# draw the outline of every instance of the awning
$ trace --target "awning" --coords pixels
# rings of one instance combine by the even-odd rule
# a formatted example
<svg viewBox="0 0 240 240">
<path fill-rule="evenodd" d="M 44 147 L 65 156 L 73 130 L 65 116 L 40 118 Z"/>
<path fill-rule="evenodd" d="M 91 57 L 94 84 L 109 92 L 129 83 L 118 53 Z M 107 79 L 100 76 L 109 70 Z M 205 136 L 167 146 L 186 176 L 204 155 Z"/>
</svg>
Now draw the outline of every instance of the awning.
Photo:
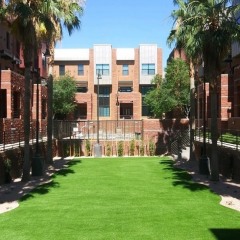
<svg viewBox="0 0 240 240">
<path fill-rule="evenodd" d="M 88 87 L 88 81 L 74 81 L 76 82 L 76 86 L 79 87 Z"/>
<path fill-rule="evenodd" d="M 133 81 L 131 80 L 127 81 L 119 81 L 118 83 L 119 87 L 132 87 L 133 85 Z"/>
</svg>

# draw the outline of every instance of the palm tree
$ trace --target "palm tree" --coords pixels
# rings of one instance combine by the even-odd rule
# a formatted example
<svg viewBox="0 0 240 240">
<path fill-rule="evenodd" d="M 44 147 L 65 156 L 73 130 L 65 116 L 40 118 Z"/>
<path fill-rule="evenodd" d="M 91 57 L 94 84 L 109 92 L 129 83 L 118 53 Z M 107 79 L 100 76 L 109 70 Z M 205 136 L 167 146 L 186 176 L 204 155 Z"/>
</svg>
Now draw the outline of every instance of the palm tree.
<svg viewBox="0 0 240 240">
<path fill-rule="evenodd" d="M 171 47 L 171 45 L 177 38 L 176 46 L 175 44 L 175 49 L 182 51 L 187 55 L 187 61 L 189 65 L 190 86 L 190 113 L 189 122 L 190 142 L 190 151 L 189 160 L 194 162 L 195 158 L 194 135 L 195 125 L 195 100 L 194 102 L 195 96 L 195 69 L 198 61 L 198 56 L 193 57 L 193 53 L 190 53 L 184 49 L 185 33 L 184 35 L 181 31 L 180 33 L 177 28 L 172 30 L 167 40 L 168 43 Z"/>
<path fill-rule="evenodd" d="M 6 9 L 5 16 L 11 23 L 11 29 L 14 34 L 21 42 L 23 50 L 23 54 L 25 69 L 25 81 L 24 110 L 24 161 L 22 181 L 28 181 L 30 178 L 30 148 L 29 144 L 30 132 L 30 95 L 31 69 L 33 65 L 34 54 L 38 51 L 39 43 L 44 40 L 48 40 L 51 45 L 62 36 L 62 24 L 67 27 L 70 35 L 74 28 L 79 28 L 80 22 L 78 14 L 82 14 L 82 6 L 75 0 L 70 0 L 66 1 L 60 0 L 33 0 L 35 1 L 27 0 L 9 0 L 4 7 Z"/>
<path fill-rule="evenodd" d="M 51 53 L 48 63 L 50 68 L 53 62 L 54 56 L 54 47 L 57 40 L 61 40 L 62 36 L 62 21 L 64 26 L 68 29 L 69 35 L 71 35 L 73 29 L 80 29 L 80 22 L 79 18 L 82 15 L 83 9 L 82 5 L 83 1 L 68 1 L 66 5 L 66 1 L 58 1 L 46 0 L 45 3 L 40 10 L 43 14 L 47 16 L 47 19 L 51 21 L 46 23 L 46 25 L 42 24 L 38 27 L 39 31 L 38 32 L 38 39 L 47 43 L 47 47 L 48 47 Z M 50 74 L 48 78 L 48 106 L 47 129 L 47 157 L 46 161 L 49 165 L 53 163 L 52 158 L 52 117 L 53 119 L 52 110 L 53 82 L 53 78 L 51 74 L 51 68 L 50 70 Z M 47 31 L 48 24 L 53 24 L 54 28 L 54 31 Z"/>
<path fill-rule="evenodd" d="M 211 103 L 211 137 L 212 143 L 210 163 L 211 174 L 211 178 L 214 182 L 219 180 L 219 170 L 217 150 L 218 127 L 217 120 L 217 96 L 218 80 L 221 74 L 221 65 L 229 50 L 233 41 L 239 39 L 240 35 L 240 26 L 238 25 L 234 16 L 239 10 L 240 6 L 232 6 L 230 0 L 196 0 L 192 1 L 176 0 L 174 1 L 179 7 L 179 9 L 172 12 L 172 15 L 178 23 L 177 28 L 175 33 L 176 41 L 180 40 L 189 57 L 195 58 L 196 56 L 201 57 L 204 63 L 204 73 L 206 82 L 209 82 L 211 97 L 210 101 Z"/>
</svg>

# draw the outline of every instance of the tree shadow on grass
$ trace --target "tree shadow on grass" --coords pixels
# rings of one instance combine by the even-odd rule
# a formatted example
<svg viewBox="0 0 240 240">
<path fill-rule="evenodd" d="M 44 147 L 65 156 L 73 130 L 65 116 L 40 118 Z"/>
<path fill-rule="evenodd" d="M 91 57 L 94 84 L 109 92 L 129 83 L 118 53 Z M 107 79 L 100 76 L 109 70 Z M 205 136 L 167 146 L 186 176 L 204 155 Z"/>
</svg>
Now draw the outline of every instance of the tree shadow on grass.
<svg viewBox="0 0 240 240">
<path fill-rule="evenodd" d="M 216 239 L 217 240 L 239 240 L 240 238 L 240 229 L 210 229 L 210 230 L 214 235 Z"/>
<path fill-rule="evenodd" d="M 20 202 L 22 202 L 32 198 L 38 195 L 44 195 L 48 193 L 53 188 L 59 188 L 60 186 L 59 182 L 55 179 L 59 176 L 63 176 L 65 177 L 70 174 L 74 174 L 75 172 L 74 170 L 70 168 L 70 167 L 75 165 L 81 163 L 81 160 L 73 160 L 71 161 L 70 161 L 61 166 L 60 170 L 58 170 L 51 176 L 49 180 L 45 182 L 41 182 L 39 186 L 39 183 L 38 186 L 32 190 L 22 197 L 21 196 Z"/>
<path fill-rule="evenodd" d="M 168 171 L 170 171 L 172 174 L 173 186 L 181 186 L 192 191 L 196 191 L 209 190 L 209 187 L 206 186 L 202 184 L 198 183 L 192 181 L 192 176 L 186 171 L 185 170 L 174 167 L 173 162 L 173 161 L 169 159 L 170 160 L 162 160 L 158 163 L 165 166 L 163 170 Z"/>
<path fill-rule="evenodd" d="M 20 200 L 20 202 L 22 202 L 32 198 L 36 196 L 37 195 L 43 195 L 49 193 L 50 189 L 54 188 L 58 188 L 59 187 L 59 183 L 54 181 L 50 181 L 52 182 L 49 182 L 39 186 L 30 192 L 23 196 Z"/>
<path fill-rule="evenodd" d="M 82 163 L 82 161 L 80 160 L 72 160 L 70 161 L 69 161 L 60 168 L 61 169 L 56 171 L 55 170 L 54 175 L 51 176 L 52 179 L 56 178 L 58 176 L 66 176 L 70 174 L 74 174 L 76 172 L 69 167 L 71 167 L 80 163 Z"/>
<path fill-rule="evenodd" d="M 75 171 L 71 169 L 67 168 L 63 168 L 65 169 L 62 169 L 56 172 L 51 178 L 53 179 L 59 176 L 67 176 L 67 175 L 75 173 Z"/>
</svg>

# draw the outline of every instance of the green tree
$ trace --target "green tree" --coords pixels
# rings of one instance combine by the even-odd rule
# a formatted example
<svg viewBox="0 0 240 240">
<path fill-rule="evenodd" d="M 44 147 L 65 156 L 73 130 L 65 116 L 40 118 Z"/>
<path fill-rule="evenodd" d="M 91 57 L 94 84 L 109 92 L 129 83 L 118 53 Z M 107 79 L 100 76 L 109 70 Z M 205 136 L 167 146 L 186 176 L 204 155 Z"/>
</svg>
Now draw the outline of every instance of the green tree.
<svg viewBox="0 0 240 240">
<path fill-rule="evenodd" d="M 189 83 L 189 68 L 186 62 L 180 59 L 174 59 L 167 65 L 165 78 L 164 80 L 158 75 L 156 75 L 152 82 L 157 87 L 152 90 L 148 92 L 145 98 L 145 102 L 150 108 L 156 117 L 162 117 L 164 113 L 167 113 L 175 109 L 180 110 L 183 115 L 188 116 L 188 111 L 186 111 L 189 104 L 189 94 L 190 90 Z"/>
<path fill-rule="evenodd" d="M 212 140 L 210 164 L 211 172 L 211 179 L 215 181 L 219 181 L 219 169 L 217 149 L 218 130 L 217 117 L 217 99 L 218 79 L 221 74 L 221 67 L 223 60 L 227 55 L 233 41 L 239 41 L 240 35 L 240 27 L 235 18 L 236 14 L 240 11 L 240 6 L 238 5 L 233 6 L 231 0 L 204 0 L 202 1 L 198 0 L 192 1 L 176 0 L 175 2 L 179 7 L 179 9 L 173 11 L 172 14 L 177 23 L 174 32 L 183 39 L 182 43 L 189 56 L 196 56 L 201 57 L 204 63 L 204 73 L 205 81 L 209 82 L 210 90 L 211 114 L 211 140 Z"/>
<path fill-rule="evenodd" d="M 38 0 L 10 0 L 5 2 L 1 1 L 2 6 L 0 11 L 1 17 L 1 21 L 7 21 L 11 23 L 10 26 L 12 31 L 16 38 L 20 40 L 22 46 L 25 70 L 24 99 L 24 161 L 22 181 L 28 181 L 30 178 L 30 148 L 29 144 L 30 134 L 30 104 L 31 94 L 30 90 L 31 82 L 31 70 L 34 66 L 34 55 L 36 55 L 42 41 L 46 42 L 47 41 L 53 46 L 56 40 L 60 39 L 62 35 L 62 25 L 66 26 L 70 35 L 74 28 L 79 28 L 80 24 L 79 16 L 82 12 L 82 8 L 79 1 L 71 0 L 44 0 L 46 1 Z"/>
<path fill-rule="evenodd" d="M 174 43 L 175 43 L 175 48 L 179 50 L 181 52 L 183 50 L 187 57 L 187 62 L 189 62 L 190 72 L 190 115 L 189 119 L 190 141 L 190 154 L 189 159 L 193 161 L 195 160 L 195 147 L 194 143 L 195 117 L 195 79 L 196 73 L 195 69 L 198 67 L 201 62 L 201 57 L 199 54 L 200 50 L 197 50 L 197 45 L 193 47 L 189 48 L 185 48 L 186 35 L 184 30 L 183 32 L 181 28 L 177 28 L 180 23 L 181 25 L 182 17 L 177 18 L 179 19 L 175 19 L 176 23 L 174 27 L 171 31 L 167 41 L 170 46 Z M 182 15 L 185 15 L 188 10 L 183 4 L 182 9 Z M 173 1 L 175 5 L 176 3 L 177 5 L 177 1 Z M 188 27 L 191 28 L 191 26 Z"/>
<path fill-rule="evenodd" d="M 57 79 L 53 81 L 53 113 L 56 118 L 59 118 L 64 117 L 68 114 L 74 111 L 76 105 L 74 101 L 75 100 L 76 86 L 74 79 L 69 75 L 64 75 L 66 76 L 62 76 Z"/>
</svg>

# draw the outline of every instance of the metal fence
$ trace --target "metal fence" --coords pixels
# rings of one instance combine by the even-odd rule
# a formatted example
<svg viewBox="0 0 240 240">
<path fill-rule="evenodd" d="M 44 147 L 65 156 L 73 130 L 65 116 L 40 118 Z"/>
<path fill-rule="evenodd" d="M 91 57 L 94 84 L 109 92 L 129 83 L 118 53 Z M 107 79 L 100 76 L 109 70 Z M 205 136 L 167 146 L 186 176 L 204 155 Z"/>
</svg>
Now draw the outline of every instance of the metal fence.
<svg viewBox="0 0 240 240">
<path fill-rule="evenodd" d="M 218 134 L 219 135 L 217 143 L 218 145 L 219 146 L 233 149 L 237 150 L 240 150 L 240 131 L 238 130 L 226 130 L 222 131 L 220 130 Z M 204 140 L 204 133 L 202 128 L 200 128 L 195 130 L 195 141 L 203 142 Z M 207 128 L 206 131 L 206 140 L 205 138 L 206 143 L 207 143 L 211 144 L 211 134 L 210 129 Z"/>
<path fill-rule="evenodd" d="M 0 151 L 4 151 L 10 149 L 12 149 L 25 146 L 24 145 L 24 131 L 22 130 L 12 129 L 14 130 L 3 131 L 0 136 Z M 38 138 L 39 142 L 44 142 L 47 140 L 47 136 L 46 131 L 39 131 L 39 133 Z M 36 132 L 32 131 L 31 130 L 30 136 L 30 140 L 29 138 L 30 144 L 34 144 L 36 141 Z"/>
<path fill-rule="evenodd" d="M 99 121 L 99 130 L 97 135 L 97 121 L 88 120 L 72 121 L 53 121 L 53 137 L 59 139 L 83 139 L 96 140 L 98 136 L 100 140 L 114 140 L 118 141 L 122 140 L 143 139 L 143 120 L 122 119 L 120 120 L 103 120 Z M 24 146 L 24 133 L 22 129 L 11 129 L 7 131 L 3 131 L 0 135 L 0 151 L 4 151 L 6 150 Z M 219 131 L 218 146 L 229 148 L 236 150 L 240 150 L 240 130 L 225 130 L 223 131 Z M 189 137 L 189 132 L 186 130 L 176 130 L 169 134 L 170 138 L 169 140 L 173 150 L 176 152 L 178 151 L 179 143 L 184 146 L 188 145 Z M 203 129 L 199 128 L 194 131 L 194 140 L 202 143 L 204 139 Z M 38 142 L 45 142 L 47 139 L 46 131 L 39 130 Z M 36 142 L 36 131 L 31 131 L 29 140 L 31 145 Z M 210 129 L 206 128 L 206 143 L 211 144 L 211 136 Z"/>
<path fill-rule="evenodd" d="M 97 121 L 88 120 L 72 121 L 54 121 L 54 129 L 53 134 L 55 138 L 60 139 L 66 138 L 81 139 L 87 139 L 91 140 L 99 138 L 99 140 L 122 140 L 141 139 L 143 135 L 143 120 L 134 120 L 123 119 L 119 120 L 103 120 L 99 121 L 99 130 L 98 127 Z M 98 135 L 97 133 L 98 130 Z"/>
</svg>

